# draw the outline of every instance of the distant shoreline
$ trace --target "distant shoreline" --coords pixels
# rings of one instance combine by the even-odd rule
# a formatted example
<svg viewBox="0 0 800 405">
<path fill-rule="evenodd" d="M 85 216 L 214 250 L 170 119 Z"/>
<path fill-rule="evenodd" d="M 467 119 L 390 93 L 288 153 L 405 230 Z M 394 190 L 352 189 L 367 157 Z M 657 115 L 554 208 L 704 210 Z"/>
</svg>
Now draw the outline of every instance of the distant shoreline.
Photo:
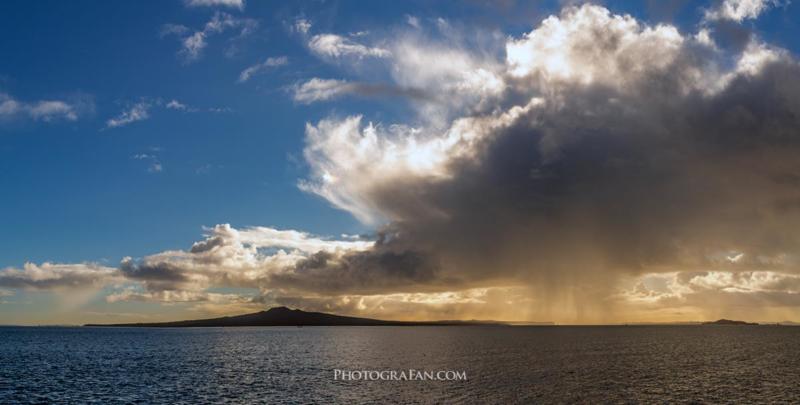
<svg viewBox="0 0 800 405">
<path fill-rule="evenodd" d="M 766 322 L 744 325 L 715 325 L 702 322 L 684 323 L 639 323 L 617 324 L 585 324 L 527 323 L 502 322 L 492 323 L 431 323 L 421 322 L 419 323 L 408 323 L 373 325 L 251 325 L 192 326 L 149 326 L 149 324 L 85 324 L 63 325 L 24 325 L 16 324 L 0 325 L 0 328 L 160 328 L 211 328 L 218 327 L 222 328 L 231 327 L 241 328 L 248 327 L 333 327 L 342 326 L 348 327 L 365 326 L 399 326 L 403 327 L 426 326 L 445 326 L 468 327 L 480 326 L 525 328 L 574 327 L 663 327 L 697 327 L 720 326 L 748 326 L 771 327 L 800 327 L 800 323 Z"/>
<path fill-rule="evenodd" d="M 316 312 L 310 312 L 284 307 L 276 307 L 268 310 L 255 313 L 218 318 L 164 322 L 101 324 L 86 324 L 85 327 L 156 327 L 160 328 L 171 327 L 231 327 L 264 326 L 302 327 L 311 326 L 494 326 L 539 327 L 566 326 L 579 327 L 595 326 L 612 327 L 647 326 L 788 326 L 800 325 L 796 323 L 787 321 L 761 324 L 735 320 L 721 319 L 714 321 L 698 322 L 651 323 L 645 322 L 609 324 L 557 324 L 553 322 L 534 322 L 475 320 L 404 321 L 397 321 L 352 317 Z"/>
</svg>

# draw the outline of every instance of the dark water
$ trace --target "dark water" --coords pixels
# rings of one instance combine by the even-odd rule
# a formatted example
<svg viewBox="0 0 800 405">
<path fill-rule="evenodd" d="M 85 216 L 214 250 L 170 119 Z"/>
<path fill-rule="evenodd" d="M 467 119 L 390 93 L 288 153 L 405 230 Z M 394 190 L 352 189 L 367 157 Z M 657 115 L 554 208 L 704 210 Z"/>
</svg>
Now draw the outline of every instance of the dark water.
<svg viewBox="0 0 800 405">
<path fill-rule="evenodd" d="M 162 329 L 42 328 L 0 327 L 0 403 L 310 403 L 388 403 L 437 403 L 667 402 L 797 402 L 800 398 L 800 327 L 740 326 L 656 326 L 648 327 L 353 327 Z M 464 370 L 468 381 L 334 381 L 334 369 L 357 370 Z"/>
</svg>

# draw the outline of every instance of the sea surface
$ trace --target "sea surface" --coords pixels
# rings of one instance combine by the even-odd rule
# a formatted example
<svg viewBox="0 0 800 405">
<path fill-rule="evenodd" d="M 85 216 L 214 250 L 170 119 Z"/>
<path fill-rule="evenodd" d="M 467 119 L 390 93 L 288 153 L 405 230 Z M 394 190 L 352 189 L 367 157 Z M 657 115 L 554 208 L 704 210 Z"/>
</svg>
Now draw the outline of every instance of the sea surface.
<svg viewBox="0 0 800 405">
<path fill-rule="evenodd" d="M 800 327 L 746 326 L 512 327 L 474 326 L 429 327 L 275 327 L 159 329 L 151 328 L 88 328 L 0 327 L 0 404 L 29 403 L 187 403 L 555 403 L 661 403 L 668 402 L 759 403 L 800 401 Z M 466 372 L 467 381 L 415 380 L 371 380 L 345 381 L 335 379 L 335 370 L 453 370 Z"/>
</svg>

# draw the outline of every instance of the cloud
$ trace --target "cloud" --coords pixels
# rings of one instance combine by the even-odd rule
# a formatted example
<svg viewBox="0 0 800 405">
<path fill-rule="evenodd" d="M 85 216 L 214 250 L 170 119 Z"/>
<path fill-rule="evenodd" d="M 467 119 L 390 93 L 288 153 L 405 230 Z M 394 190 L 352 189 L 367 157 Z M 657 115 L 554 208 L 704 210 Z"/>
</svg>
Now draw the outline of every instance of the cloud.
<svg viewBox="0 0 800 405">
<path fill-rule="evenodd" d="M 182 111 L 187 111 L 190 109 L 186 105 L 174 99 L 170 101 L 164 106 L 168 109 L 172 109 Z"/>
<path fill-rule="evenodd" d="M 187 27 L 181 25 L 171 24 L 167 24 L 162 27 L 161 36 L 175 35 L 181 40 L 181 49 L 179 53 L 186 63 L 191 63 L 199 59 L 208 44 L 208 38 L 231 30 L 238 31 L 238 38 L 243 38 L 249 36 L 258 28 L 259 24 L 257 20 L 246 18 L 238 18 L 224 12 L 217 11 L 209 21 L 204 25 L 202 29 L 193 31 Z"/>
<path fill-rule="evenodd" d="M 421 27 L 419 20 L 416 16 L 408 15 L 406 15 L 406 20 L 407 24 L 416 29 L 420 29 Z"/>
<path fill-rule="evenodd" d="M 143 101 L 134 104 L 129 108 L 123 111 L 117 116 L 106 121 L 106 128 L 116 128 L 128 125 L 135 122 L 146 120 L 150 117 L 149 111 L 153 104 Z"/>
<path fill-rule="evenodd" d="M 214 113 L 230 113 L 234 111 L 232 108 L 228 107 L 212 107 L 207 109 L 209 110 L 207 111 Z"/>
<path fill-rule="evenodd" d="M 283 66 L 288 64 L 288 58 L 285 56 L 278 57 L 271 57 L 267 58 L 264 62 L 251 66 L 243 70 L 240 74 L 238 80 L 239 83 L 243 83 L 249 80 L 253 76 L 260 73 L 272 68 Z"/>
<path fill-rule="evenodd" d="M 725 20 L 735 21 L 739 23 L 746 19 L 755 19 L 761 14 L 773 6 L 777 4 L 777 0 L 725 0 L 720 2 L 717 6 L 705 11 L 704 19 L 708 21 Z"/>
<path fill-rule="evenodd" d="M 293 88 L 293 97 L 294 101 L 305 104 L 308 104 L 319 101 L 323 101 L 338 97 L 344 94 L 353 92 L 353 85 L 343 80 L 328 79 L 312 78 L 304 83 Z"/>
<path fill-rule="evenodd" d="M 139 160 L 149 161 L 148 170 L 149 173 L 158 173 L 163 171 L 163 166 L 161 162 L 158 157 L 154 154 L 140 153 L 141 154 L 136 154 L 131 157 L 134 159 Z"/>
<path fill-rule="evenodd" d="M 180 36 L 184 35 L 189 32 L 191 32 L 189 28 L 183 25 L 177 24 L 166 24 L 161 27 L 160 35 L 162 38 L 169 35 L 176 35 Z"/>
<path fill-rule="evenodd" d="M 302 18 L 297 18 L 292 26 L 293 31 L 304 35 L 308 34 L 312 26 L 311 22 L 306 19 Z"/>
<path fill-rule="evenodd" d="M 0 287 L 29 289 L 34 290 L 83 289 L 98 288 L 113 282 L 120 280 L 118 269 L 102 266 L 94 263 L 72 264 L 57 264 L 46 262 L 39 265 L 32 263 L 25 263 L 22 269 L 9 267 L 0 270 Z"/>
<path fill-rule="evenodd" d="M 92 101 L 85 98 L 77 98 L 73 100 L 43 100 L 31 102 L 25 102 L 17 99 L 8 94 L 0 92 L 0 120 L 27 119 L 35 121 L 49 122 L 64 121 L 76 121 L 82 116 L 86 115 L 94 109 L 94 105 Z"/>
<path fill-rule="evenodd" d="M 304 155 L 309 171 L 298 187 L 351 214 L 375 233 L 371 238 L 334 240 L 301 232 L 262 227 L 238 228 L 223 224 L 207 230 L 204 238 L 185 250 L 171 250 L 121 261 L 119 273 L 135 289 L 118 291 L 112 300 L 188 301 L 211 308 L 215 298 L 237 308 L 279 303 L 386 317 L 480 316 L 565 322 L 617 322 L 630 319 L 696 319 L 733 314 L 745 304 L 747 318 L 781 319 L 798 313 L 800 198 L 800 65 L 792 54 L 751 37 L 743 48 L 716 47 L 717 32 L 683 33 L 672 25 L 650 25 L 595 5 L 568 7 L 518 37 L 495 36 L 480 48 L 402 33 L 380 43 L 387 69 L 377 88 L 388 93 L 422 88 L 424 97 L 406 97 L 416 115 L 400 123 L 371 122 L 361 114 L 331 116 L 306 125 Z M 372 91 L 364 82 L 313 78 L 293 88 L 295 101 L 305 103 Z M 216 287 L 247 288 L 254 294 L 235 297 L 213 296 Z M 457 38 L 455 24 L 449 24 L 448 38 Z M 342 53 L 357 58 L 364 52 Z"/>
<path fill-rule="evenodd" d="M 380 83 L 371 83 L 349 82 L 344 80 L 330 79 L 312 78 L 301 84 L 297 84 L 291 87 L 292 95 L 295 102 L 303 104 L 310 104 L 315 102 L 328 101 L 347 95 L 355 95 L 367 97 L 394 96 L 423 99 L 434 97 L 434 95 L 428 94 L 423 90 L 410 88 L 401 88 L 390 84 Z"/>
<path fill-rule="evenodd" d="M 242 11 L 245 7 L 245 0 L 184 0 L 184 4 L 188 7 L 213 7 L 220 6 L 224 7 L 235 8 Z"/>
<path fill-rule="evenodd" d="M 244 297 L 237 294 L 226 294 L 202 292 L 190 291 L 172 291 L 168 290 L 155 292 L 148 292 L 138 291 L 132 288 L 128 288 L 111 294 L 106 297 L 106 301 L 111 303 L 118 302 L 134 301 L 143 302 L 178 303 L 188 303 L 207 302 L 219 304 L 222 303 L 245 303 L 252 302 L 252 298 Z"/>
<path fill-rule="evenodd" d="M 778 321 L 795 318 L 796 309 L 800 304 L 800 276 L 795 274 L 766 271 L 703 271 L 699 272 L 682 272 L 647 274 L 633 281 L 631 287 L 621 290 L 614 298 L 619 304 L 637 308 L 641 311 L 680 312 L 694 313 L 698 320 L 726 318 L 739 318 L 756 319 L 761 321 Z M 770 315 L 770 320 L 763 318 Z"/>
<path fill-rule="evenodd" d="M 376 269 L 382 266 L 369 260 L 384 252 L 414 252 L 412 281 L 433 288 L 440 283 L 460 287 L 505 283 L 530 287 L 533 294 L 548 296 L 553 316 L 595 318 L 614 312 L 605 300 L 621 277 L 648 272 L 705 271 L 717 265 L 716 253 L 735 250 L 747 257 L 784 257 L 783 261 L 729 262 L 736 270 L 772 271 L 795 275 L 800 267 L 790 254 L 800 248 L 793 231 L 800 223 L 796 176 L 800 169 L 793 156 L 800 148 L 798 129 L 800 66 L 783 51 L 754 41 L 733 56 L 670 25 L 648 26 L 627 15 L 615 15 L 600 6 L 569 7 L 521 37 L 506 40 L 504 61 L 497 65 L 463 52 L 459 71 L 487 73 L 450 104 L 447 116 L 456 115 L 445 126 L 364 124 L 359 116 L 326 119 L 307 126 L 305 155 L 312 175 L 299 185 L 389 235 L 384 243 L 358 255 Z M 401 45 L 387 44 L 393 55 L 393 71 L 401 71 L 411 58 L 399 55 L 423 55 L 416 59 L 428 62 L 429 43 L 417 46 L 400 38 Z M 323 256 L 307 272 L 359 270 L 361 260 L 327 262 Z M 445 68 L 417 69 L 431 81 L 452 84 L 465 78 Z M 342 94 L 343 83 L 331 81 L 322 98 Z M 399 84 L 420 80 L 406 75 L 394 74 Z"/>
<path fill-rule="evenodd" d="M 212 107 L 203 109 L 193 106 L 187 104 L 175 99 L 171 99 L 167 102 L 160 98 L 155 99 L 143 98 L 142 100 L 131 105 L 116 116 L 107 120 L 105 129 L 117 128 L 131 124 L 135 122 L 147 120 L 151 117 L 151 111 L 155 110 L 164 109 L 189 113 L 197 113 L 201 112 L 220 113 L 233 111 L 228 107 Z"/>
<path fill-rule="evenodd" d="M 361 58 L 368 57 L 385 58 L 392 54 L 387 50 L 382 48 L 365 46 L 349 39 L 335 34 L 320 34 L 312 36 L 308 43 L 309 49 L 315 54 L 322 57 L 336 59 L 346 57 L 350 57 Z"/>
<path fill-rule="evenodd" d="M 189 113 L 197 113 L 202 112 L 219 113 L 230 112 L 233 110 L 229 107 L 210 107 L 205 109 L 190 105 L 187 104 L 175 99 L 171 99 L 168 103 L 167 101 L 165 104 L 163 100 L 158 99 L 154 104 L 158 107 L 163 107 L 169 110 L 173 110 L 178 111 Z"/>
<path fill-rule="evenodd" d="M 212 286 L 226 285 L 233 287 L 258 288 L 265 285 L 276 274 L 292 270 L 295 264 L 316 254 L 327 253 L 336 256 L 369 248 L 373 242 L 367 241 L 337 241 L 321 239 L 302 232 L 261 227 L 247 228 L 240 230 L 224 224 L 209 229 L 206 239 L 195 243 L 188 251 L 167 251 L 136 260 L 129 258 L 123 260 L 120 269 L 127 278 L 142 282 L 148 291 L 180 290 L 185 291 L 202 291 Z"/>
</svg>

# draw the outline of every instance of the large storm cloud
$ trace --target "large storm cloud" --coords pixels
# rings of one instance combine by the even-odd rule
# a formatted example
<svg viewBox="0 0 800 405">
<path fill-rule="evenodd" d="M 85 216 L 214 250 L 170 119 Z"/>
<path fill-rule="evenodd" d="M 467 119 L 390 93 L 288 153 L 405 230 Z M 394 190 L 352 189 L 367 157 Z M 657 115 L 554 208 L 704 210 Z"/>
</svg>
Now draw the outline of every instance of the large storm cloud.
<svg viewBox="0 0 800 405">
<path fill-rule="evenodd" d="M 665 271 L 754 270 L 797 271 L 798 229 L 800 215 L 800 161 L 796 160 L 800 130 L 800 68 L 785 52 L 753 40 L 737 55 L 719 49 L 707 33 L 684 35 L 671 26 L 646 27 L 629 16 L 616 16 L 597 6 L 566 9 L 559 17 L 550 17 L 531 33 L 507 42 L 505 66 L 488 77 L 503 82 L 502 91 L 478 99 L 484 113 L 457 118 L 447 130 L 364 125 L 357 116 L 337 121 L 328 120 L 309 127 L 306 156 L 316 176 L 303 186 L 367 222 L 387 221 L 390 241 L 360 255 L 372 255 L 390 251 L 412 251 L 439 265 L 431 280 L 448 280 L 448 285 L 526 283 L 541 293 L 585 294 L 586 305 L 603 305 L 598 299 L 626 276 Z M 719 260 L 731 251 L 738 261 Z M 462 81 L 478 80 L 468 74 L 463 75 Z"/>
</svg>

